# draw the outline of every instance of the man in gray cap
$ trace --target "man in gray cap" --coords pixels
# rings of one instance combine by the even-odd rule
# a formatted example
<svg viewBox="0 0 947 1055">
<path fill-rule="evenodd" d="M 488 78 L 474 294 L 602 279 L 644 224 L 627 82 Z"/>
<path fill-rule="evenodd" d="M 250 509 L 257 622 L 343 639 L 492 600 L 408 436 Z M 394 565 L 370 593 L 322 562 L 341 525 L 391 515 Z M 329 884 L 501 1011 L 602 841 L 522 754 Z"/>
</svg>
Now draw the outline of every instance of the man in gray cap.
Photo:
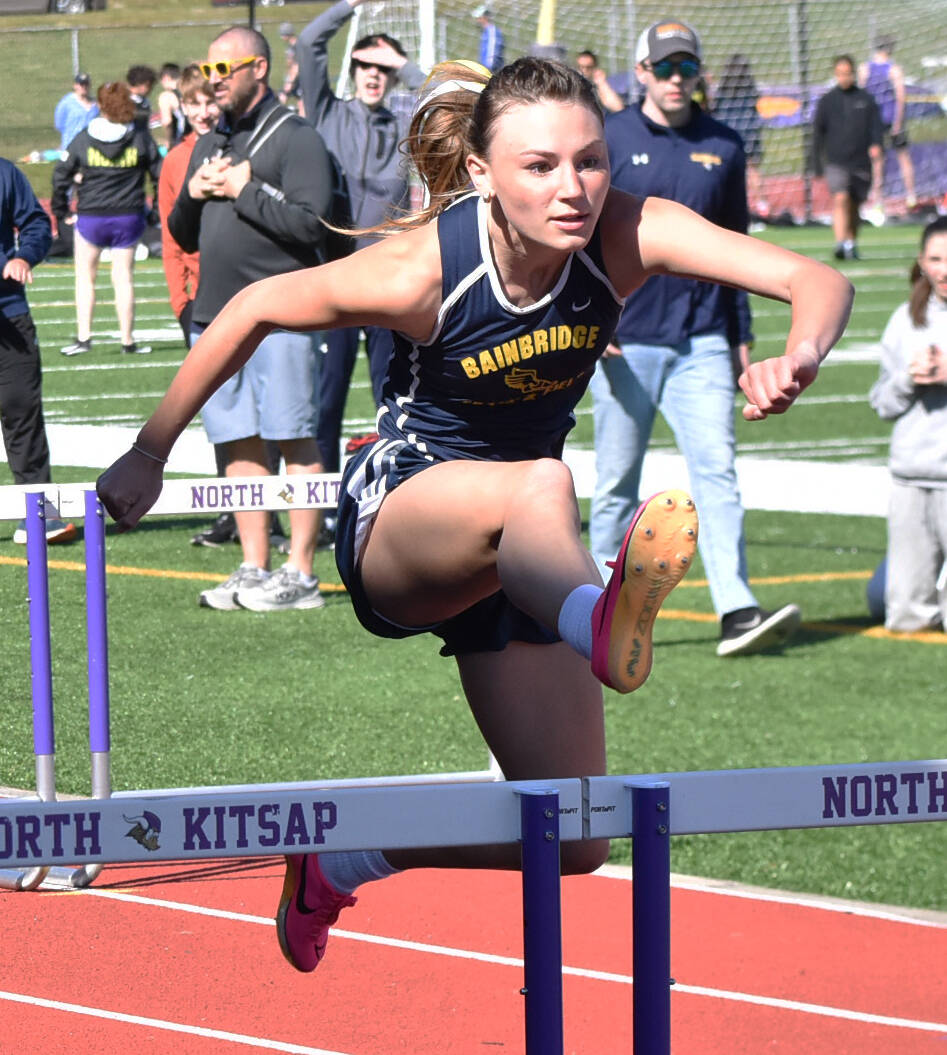
<svg viewBox="0 0 947 1055">
<path fill-rule="evenodd" d="M 54 111 L 54 126 L 61 136 L 60 149 L 64 152 L 74 137 L 88 125 L 91 120 L 99 114 L 99 108 L 91 96 L 91 78 L 88 73 L 80 72 L 75 75 L 72 90 L 60 99 Z"/>
<path fill-rule="evenodd" d="M 597 480 L 591 508 L 590 533 L 591 550 L 601 565 L 621 544 L 626 526 L 636 510 L 644 456 L 658 408 L 669 424 L 688 467 L 690 487 L 700 514 L 700 547 L 714 607 L 720 621 L 719 656 L 756 652 L 783 642 L 800 623 L 800 610 L 791 603 L 774 612 L 761 609 L 749 586 L 745 550 L 744 513 L 736 480 L 734 418 L 735 374 L 747 366 L 752 345 L 751 318 L 746 295 L 720 286 L 676 276 L 653 276 L 627 299 L 613 343 L 598 364 L 591 385 L 594 403 Z M 642 102 L 607 117 L 605 129 L 614 186 L 640 197 L 655 196 L 680 202 L 719 226 L 746 233 L 748 217 L 743 143 L 738 133 L 703 112 L 692 99 L 701 74 L 701 43 L 694 29 L 678 20 L 666 19 L 649 26 L 638 38 L 635 73 L 645 92 Z"/>
</svg>

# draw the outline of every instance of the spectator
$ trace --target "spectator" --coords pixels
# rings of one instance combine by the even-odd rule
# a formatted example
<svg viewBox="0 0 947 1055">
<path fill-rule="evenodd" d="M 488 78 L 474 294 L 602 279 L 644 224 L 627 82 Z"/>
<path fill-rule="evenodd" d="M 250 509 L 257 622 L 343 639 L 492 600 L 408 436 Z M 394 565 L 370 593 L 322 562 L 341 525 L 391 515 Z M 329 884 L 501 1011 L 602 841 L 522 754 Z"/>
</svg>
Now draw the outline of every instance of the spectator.
<svg viewBox="0 0 947 1055">
<path fill-rule="evenodd" d="M 299 69 L 296 44 L 298 39 L 292 23 L 282 22 L 279 28 L 280 35 L 285 47 L 285 69 L 282 87 L 279 93 L 279 101 L 284 104 L 294 104 L 300 116 L 304 116 L 304 109 L 301 105 L 301 99 L 299 85 Z"/>
<path fill-rule="evenodd" d="M 138 64 L 130 67 L 127 72 L 126 78 L 136 109 L 134 121 L 136 127 L 144 131 L 150 131 L 150 125 L 152 114 L 152 109 L 149 97 L 157 79 L 157 75 L 152 67 Z"/>
<path fill-rule="evenodd" d="M 860 66 L 858 79 L 861 86 L 873 95 L 878 105 L 887 143 L 895 150 L 905 190 L 905 203 L 909 211 L 916 206 L 915 174 L 906 127 L 906 89 L 904 73 L 900 65 L 892 61 L 895 42 L 890 36 L 878 39 L 871 59 Z"/>
<path fill-rule="evenodd" d="M 75 75 L 73 89 L 61 98 L 57 104 L 54 113 L 54 126 L 60 134 L 60 150 L 65 151 L 72 140 L 99 112 L 97 105 L 90 96 L 91 78 L 88 73 L 80 72 Z"/>
<path fill-rule="evenodd" d="M 819 99 L 813 122 L 813 144 L 814 170 L 817 177 L 824 176 L 832 197 L 832 222 L 835 241 L 834 256 L 840 260 L 858 259 L 857 236 L 860 224 L 860 207 L 867 199 L 880 205 L 883 178 L 882 125 L 879 111 L 872 95 L 855 84 L 854 60 L 843 54 L 834 61 L 835 86 Z"/>
<path fill-rule="evenodd" d="M 896 309 L 883 333 L 879 379 L 871 389 L 869 401 L 881 418 L 894 422 L 890 448 L 891 493 L 889 502 L 887 559 L 884 607 L 886 628 L 893 631 L 914 631 L 947 627 L 947 217 L 941 217 L 928 224 L 922 234 L 920 252 L 912 270 L 910 300 Z"/>
<path fill-rule="evenodd" d="M 200 277 L 192 315 L 192 336 L 196 339 L 235 294 L 258 279 L 311 267 L 319 263 L 331 193 L 331 166 L 322 139 L 306 122 L 280 104 L 269 87 L 270 51 L 264 36 L 249 28 L 230 27 L 212 41 L 202 72 L 211 85 L 222 115 L 215 131 L 196 140 L 185 182 L 167 222 L 171 234 L 185 252 L 200 251 Z M 322 471 L 315 431 L 318 417 L 318 334 L 277 329 L 267 335 L 243 367 L 208 400 L 201 413 L 209 440 L 228 444 L 227 476 L 270 475 L 264 440 L 276 440 L 291 475 Z M 260 611 L 321 607 L 324 603 L 312 566 L 319 523 L 319 510 L 294 509 L 289 512 L 291 541 L 288 562 L 270 574 L 269 514 L 263 510 L 236 513 L 244 561 L 224 583 L 200 593 L 200 605 L 224 611 L 245 607 Z"/>
<path fill-rule="evenodd" d="M 639 199 L 611 187 L 600 108 L 589 83 L 570 67 L 530 57 L 517 60 L 494 76 L 458 62 L 436 66 L 411 125 L 410 150 L 429 198 L 391 237 L 325 267 L 259 282 L 229 304 L 191 352 L 134 444 L 97 482 L 105 507 L 123 529 L 133 527 L 161 492 L 162 463 L 203 399 L 246 358 L 256 341 L 274 325 L 321 326 L 386 318 L 396 330 L 396 352 L 386 384 L 377 443 L 365 448 L 345 466 L 335 560 L 361 623 L 375 635 L 392 638 L 435 632 L 456 660 L 464 693 L 506 778 L 519 781 L 554 773 L 564 777 L 605 773 L 606 745 L 602 682 L 628 694 L 645 682 L 651 666 L 653 625 L 660 606 L 694 557 L 697 523 L 692 501 L 680 491 L 653 496 L 628 527 L 607 587 L 585 547 L 572 475 L 559 459 L 575 407 L 620 315 L 622 299 L 651 273 L 688 274 L 791 302 L 794 319 L 784 354 L 750 365 L 742 379 L 746 417 L 757 421 L 788 409 L 844 329 L 851 305 L 851 286 L 834 268 L 715 226 L 672 202 Z M 362 883 L 415 867 L 518 868 L 521 852 L 516 845 L 391 849 L 381 845 L 365 851 L 312 854 L 310 845 L 290 848 L 275 926 L 281 950 L 294 969 L 310 973 L 323 958 L 331 926 Z M 606 840 L 562 844 L 562 872 L 589 872 L 607 859 Z"/>
<path fill-rule="evenodd" d="M 719 656 L 756 652 L 786 639 L 800 623 L 800 609 L 789 603 L 773 613 L 760 607 L 749 585 L 745 551 L 744 518 L 735 472 L 733 347 L 746 369 L 753 340 L 747 296 L 722 287 L 679 276 L 655 275 L 627 298 L 613 343 L 600 360 L 591 383 L 594 405 L 597 481 L 591 507 L 590 549 L 602 567 L 613 555 L 638 502 L 642 465 L 658 408 L 667 420 L 687 463 L 691 487 L 701 518 L 700 546 L 714 607 L 720 621 Z M 643 102 L 605 120 L 613 186 L 642 197 L 651 195 L 673 199 L 722 227 L 745 234 L 748 221 L 744 158 L 740 136 L 696 107 L 691 97 L 701 73 L 701 45 L 695 30 L 681 22 L 657 22 L 641 34 L 636 49 L 636 74 L 645 91 Z"/>
<path fill-rule="evenodd" d="M 743 141 L 746 160 L 747 186 L 750 207 L 758 216 L 766 217 L 770 211 L 761 191 L 760 165 L 763 155 L 762 132 L 762 119 L 757 107 L 759 94 L 750 61 L 743 54 L 735 53 L 729 60 L 715 89 L 712 104 L 712 115 L 740 134 Z"/>
<path fill-rule="evenodd" d="M 188 123 L 181 104 L 181 94 L 179 88 L 181 73 L 180 66 L 174 63 L 164 63 L 159 72 L 159 81 L 161 88 L 158 98 L 158 110 L 165 150 L 170 150 L 182 140 L 188 129 Z"/>
<path fill-rule="evenodd" d="M 49 217 L 38 201 L 28 181 L 11 161 L 0 157 L 0 424 L 9 467 L 15 484 L 42 484 L 51 482 L 50 457 L 42 404 L 42 385 L 40 351 L 24 288 L 33 282 L 33 270 L 45 257 L 51 245 L 52 237 Z M 77 534 L 75 526 L 62 520 L 54 507 L 47 503 L 45 532 L 48 543 L 70 542 Z M 25 519 L 15 528 L 13 542 L 26 543 Z"/>
<path fill-rule="evenodd" d="M 162 259 L 172 310 L 181 327 L 186 346 L 190 347 L 193 304 L 199 282 L 199 254 L 185 252 L 171 235 L 167 223 L 169 215 L 185 182 L 185 177 L 196 140 L 214 130 L 220 114 L 211 85 L 203 76 L 198 65 L 194 64 L 185 68 L 180 80 L 181 107 L 189 128 L 182 141 L 169 152 L 162 165 L 158 189 L 158 207 L 162 233 Z"/>
<path fill-rule="evenodd" d="M 596 54 L 588 49 L 577 53 L 575 65 L 577 70 L 594 85 L 599 102 L 605 112 L 617 112 L 624 109 L 625 103 L 608 81 L 605 71 L 599 66 Z"/>
<path fill-rule="evenodd" d="M 156 192 L 160 167 L 160 154 L 150 134 L 134 125 L 135 106 L 126 82 L 107 82 L 97 92 L 101 114 L 72 141 L 65 156 L 54 168 L 51 208 L 60 225 L 72 221 L 75 225 L 74 245 L 77 340 L 60 349 L 63 355 L 74 356 L 90 351 L 92 344 L 92 323 L 96 299 L 95 282 L 102 250 L 109 249 L 111 258 L 111 278 L 123 354 L 148 354 L 151 347 L 136 344 L 133 334 L 135 313 L 134 272 L 135 249 L 146 227 L 145 176 L 149 176 Z M 77 181 L 75 217 L 69 215 L 68 194 Z"/>
<path fill-rule="evenodd" d="M 472 12 L 472 16 L 478 23 L 481 28 L 481 34 L 479 48 L 479 60 L 481 65 L 492 72 L 497 72 L 504 64 L 504 55 L 505 43 L 502 31 L 493 19 L 492 9 L 486 4 L 480 4 Z"/>
<path fill-rule="evenodd" d="M 369 34 L 359 39 L 352 49 L 349 72 L 353 85 L 353 97 L 343 100 L 334 95 L 329 80 L 328 43 L 352 15 L 362 0 L 341 0 L 317 16 L 300 34 L 297 47 L 301 88 L 305 113 L 324 139 L 344 185 L 352 226 L 361 229 L 373 228 L 407 208 L 409 192 L 407 167 L 398 145 L 406 130 L 384 102 L 398 80 L 413 92 L 424 80 L 424 73 L 408 59 L 399 41 L 385 34 Z M 357 355 L 362 328 L 346 328 L 328 331 L 322 367 L 318 440 L 326 471 L 339 471 L 340 439 L 345 403 Z M 364 331 L 374 401 L 377 407 L 393 346 L 390 329 L 370 325 Z M 356 243 L 359 248 L 376 239 L 364 234 Z"/>
</svg>

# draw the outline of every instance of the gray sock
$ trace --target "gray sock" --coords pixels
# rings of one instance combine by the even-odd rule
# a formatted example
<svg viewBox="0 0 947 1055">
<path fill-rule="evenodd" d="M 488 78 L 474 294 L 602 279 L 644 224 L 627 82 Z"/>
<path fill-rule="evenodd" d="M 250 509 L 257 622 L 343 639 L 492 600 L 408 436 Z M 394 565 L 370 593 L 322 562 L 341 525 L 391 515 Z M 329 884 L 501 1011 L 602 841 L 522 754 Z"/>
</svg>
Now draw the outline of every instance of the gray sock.
<svg viewBox="0 0 947 1055">
<path fill-rule="evenodd" d="M 339 893 L 350 894 L 361 884 L 369 881 L 382 879 L 399 871 L 388 863 L 381 851 L 348 851 L 319 853 L 319 864 L 326 879 Z"/>
<path fill-rule="evenodd" d="M 559 635 L 578 653 L 587 659 L 591 659 L 593 638 L 591 618 L 594 607 L 603 592 L 603 587 L 593 584 L 583 584 L 572 591 L 564 601 L 560 610 L 557 627 Z"/>
</svg>

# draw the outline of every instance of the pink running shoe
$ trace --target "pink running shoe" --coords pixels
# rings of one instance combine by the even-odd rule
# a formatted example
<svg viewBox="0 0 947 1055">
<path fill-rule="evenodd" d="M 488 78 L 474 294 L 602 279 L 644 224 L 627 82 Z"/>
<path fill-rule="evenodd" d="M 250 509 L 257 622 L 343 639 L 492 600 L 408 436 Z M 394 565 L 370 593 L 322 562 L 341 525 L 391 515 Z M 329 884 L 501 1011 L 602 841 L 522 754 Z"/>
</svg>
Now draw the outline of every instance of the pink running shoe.
<svg viewBox="0 0 947 1055">
<path fill-rule="evenodd" d="M 342 909 L 354 905 L 358 898 L 337 892 L 325 878 L 316 854 L 286 856 L 286 873 L 276 920 L 277 932 L 281 950 L 287 961 L 299 972 L 311 972 L 316 968 L 324 955 L 330 926 L 335 923 Z"/>
<path fill-rule="evenodd" d="M 616 561 L 608 563 L 614 570 L 606 587 L 593 612 L 593 645 L 591 663 L 593 673 L 606 685 L 622 693 L 634 692 L 648 678 L 652 663 L 652 629 L 662 602 L 690 567 L 697 542 L 698 520 L 693 500 L 683 491 L 673 490 L 657 493 L 639 507 L 627 532 Z"/>
</svg>

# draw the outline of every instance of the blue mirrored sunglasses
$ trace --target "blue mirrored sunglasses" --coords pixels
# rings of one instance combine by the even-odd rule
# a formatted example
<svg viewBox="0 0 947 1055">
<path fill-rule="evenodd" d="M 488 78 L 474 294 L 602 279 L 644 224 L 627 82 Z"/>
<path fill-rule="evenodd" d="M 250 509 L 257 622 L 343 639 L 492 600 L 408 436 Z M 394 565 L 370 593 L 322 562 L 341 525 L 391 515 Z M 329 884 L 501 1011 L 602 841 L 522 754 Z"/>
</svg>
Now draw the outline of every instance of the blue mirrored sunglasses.
<svg viewBox="0 0 947 1055">
<path fill-rule="evenodd" d="M 690 79 L 698 76 L 701 68 L 699 60 L 693 59 L 685 59 L 678 61 L 673 61 L 668 58 L 654 63 L 649 63 L 648 67 L 658 80 L 668 80 L 677 72 L 684 79 Z"/>
</svg>

